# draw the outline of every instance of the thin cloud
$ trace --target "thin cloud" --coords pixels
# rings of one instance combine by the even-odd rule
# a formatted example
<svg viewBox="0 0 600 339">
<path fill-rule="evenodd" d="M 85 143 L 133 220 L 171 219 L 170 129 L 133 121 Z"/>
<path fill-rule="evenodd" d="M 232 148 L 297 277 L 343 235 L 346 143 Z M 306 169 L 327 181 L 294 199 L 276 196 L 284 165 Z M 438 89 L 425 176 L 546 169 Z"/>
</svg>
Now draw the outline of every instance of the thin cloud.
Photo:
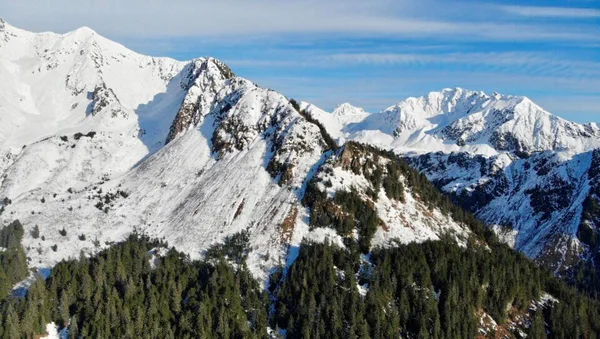
<svg viewBox="0 0 600 339">
<path fill-rule="evenodd" d="M 181 37 L 188 36 L 229 39 L 233 37 L 263 35 L 267 38 L 274 35 L 297 34 L 332 34 L 356 36 L 401 36 L 413 39 L 421 37 L 456 40 L 501 41 L 600 41 L 599 36 L 586 30 L 535 24 L 515 24 L 498 18 L 486 23 L 466 16 L 460 19 L 445 17 L 433 19 L 425 12 L 438 7 L 421 5 L 417 10 L 409 11 L 404 9 L 417 6 L 409 1 L 374 0 L 370 1 L 346 0 L 330 0 L 326 1 L 310 0 L 295 1 L 261 0 L 252 1 L 234 0 L 223 1 L 195 0 L 168 1 L 164 0 L 53 0 L 0 1 L 0 12 L 8 22 L 25 29 L 36 31 L 50 30 L 64 32 L 83 26 L 88 26 L 111 38 L 120 37 Z"/>
<path fill-rule="evenodd" d="M 51 0 L 0 1 L 0 15 L 12 25 L 31 31 L 66 32 L 82 26 L 88 26 L 110 39 L 118 41 L 137 50 L 159 56 L 168 55 L 182 59 L 208 55 L 220 57 L 242 73 L 248 71 L 250 79 L 301 99 L 315 98 L 315 103 L 327 106 L 346 101 L 373 107 L 381 109 L 409 95 L 421 95 L 431 90 L 457 86 L 524 95 L 542 92 L 548 96 L 563 97 L 577 95 L 582 100 L 600 94 L 600 63 L 594 50 L 600 43 L 596 18 L 600 17 L 598 9 L 524 6 L 503 6 L 501 2 L 480 4 L 470 1 L 449 5 L 439 0 L 414 1 L 404 0 L 252 0 Z M 287 77 L 301 72 L 311 76 L 304 81 L 290 81 Z M 427 51 L 415 48 L 441 44 L 448 46 Z M 354 77 L 339 75 L 349 66 L 362 66 L 349 69 Z M 553 112 L 553 106 L 564 110 L 557 101 L 546 107 Z M 588 111 L 590 106 L 580 105 L 580 111 Z"/>
<path fill-rule="evenodd" d="M 101 33 L 113 35 L 126 34 L 137 36 L 204 36 L 240 34 L 247 35 L 270 33 L 284 33 L 345 32 L 349 33 L 366 32 L 371 33 L 394 32 L 417 33 L 452 29 L 453 25 L 449 23 L 395 17 L 387 14 L 388 10 L 402 10 L 402 2 L 343 0 L 320 1 L 314 0 L 292 1 L 264 0 L 249 1 L 239 0 L 216 1 L 208 0 L 180 0 L 176 1 L 156 0 L 102 0 L 53 0 L 50 6 L 44 6 L 42 0 L 21 0 L 0 3 L 0 13 L 10 22 L 23 25 L 25 29 L 38 30 L 52 29 L 65 32 L 81 26 L 89 26 Z"/>
<path fill-rule="evenodd" d="M 554 95 L 552 96 L 540 96 L 536 98 L 536 102 L 542 106 L 550 108 L 558 112 L 562 112 L 562 117 L 569 119 L 576 119 L 581 122 L 600 122 L 600 97 L 596 95 L 558 97 Z"/>
<path fill-rule="evenodd" d="M 600 10 L 588 8 L 558 7 L 527 6 L 503 6 L 502 8 L 506 13 L 515 14 L 520 16 L 533 17 L 567 18 L 600 18 Z"/>
<path fill-rule="evenodd" d="M 572 77 L 600 77 L 600 62 L 588 61 L 578 61 L 544 54 L 529 52 L 485 52 L 465 53 L 454 53 L 424 54 L 414 53 L 337 53 L 326 55 L 296 55 L 292 57 L 285 55 L 282 59 L 274 60 L 253 60 L 249 59 L 243 60 L 225 60 L 234 67 L 244 66 L 263 67 L 346 67 L 359 65 L 384 66 L 415 66 L 438 65 L 463 65 L 495 67 L 498 71 L 517 72 L 527 74 Z"/>
</svg>

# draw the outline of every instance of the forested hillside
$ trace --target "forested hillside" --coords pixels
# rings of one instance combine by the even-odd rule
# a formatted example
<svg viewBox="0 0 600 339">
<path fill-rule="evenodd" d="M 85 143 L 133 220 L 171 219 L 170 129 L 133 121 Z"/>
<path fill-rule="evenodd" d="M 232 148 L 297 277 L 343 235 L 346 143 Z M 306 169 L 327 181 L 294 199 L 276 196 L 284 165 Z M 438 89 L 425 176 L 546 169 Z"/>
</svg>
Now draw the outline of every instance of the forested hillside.
<svg viewBox="0 0 600 339">
<path fill-rule="evenodd" d="M 45 331 L 47 323 L 54 322 L 60 327 L 68 326 L 70 338 L 212 338 L 239 338 L 266 337 L 269 301 L 267 295 L 243 265 L 234 268 L 222 257 L 203 262 L 190 260 L 183 254 L 174 250 L 165 251 L 165 244 L 133 234 L 127 241 L 116 245 L 94 257 L 62 262 L 55 267 L 50 278 L 45 281 L 39 278 L 31 286 L 25 298 L 9 297 L 0 306 L 0 338 L 32 338 Z M 164 250 L 164 256 L 157 255 Z"/>
<path fill-rule="evenodd" d="M 19 221 L 15 221 L 0 230 L 0 300 L 6 298 L 14 285 L 28 276 L 26 257 L 21 242 L 24 232 L 23 227 Z"/>
<path fill-rule="evenodd" d="M 0 305 L 0 338 L 32 338 L 45 332 L 47 323 L 54 322 L 60 328 L 67 326 L 70 338 L 134 337 L 143 338 L 252 338 L 285 335 L 289 338 L 386 338 L 394 337 L 443 338 L 495 337 L 496 331 L 513 338 L 525 333 L 530 338 L 596 338 L 600 330 L 600 304 L 568 287 L 521 255 L 500 244 L 489 246 L 483 244 L 465 248 L 448 239 L 375 250 L 368 256 L 360 255 L 360 245 L 349 240 L 345 250 L 330 244 L 305 243 L 301 247 L 299 256 L 287 271 L 277 271 L 272 275 L 269 288 L 265 290 L 250 275 L 244 264 L 247 240 L 241 233 L 208 251 L 207 261 L 193 261 L 173 249 L 167 250 L 166 244 L 137 235 L 102 252 L 95 257 L 60 262 L 46 281 L 39 278 L 31 285 L 26 297 L 8 296 Z"/>
<path fill-rule="evenodd" d="M 330 245 L 312 244 L 304 246 L 277 294 L 277 307 L 275 317 L 278 326 L 287 329 L 288 338 L 314 337 L 327 338 L 388 338 L 400 336 L 410 338 L 471 338 L 478 335 L 489 337 L 502 334 L 512 338 L 527 333 L 529 338 L 596 338 L 600 332 L 600 303 L 581 295 L 536 266 L 523 256 L 502 245 L 466 249 L 447 239 L 417 244 L 401 245 L 397 248 L 374 251 L 368 260 L 360 257 L 357 251 L 345 251 Z M 498 327 L 484 328 L 483 322 L 488 316 L 498 322 Z"/>
<path fill-rule="evenodd" d="M 597 338 L 600 333 L 600 303 L 564 283 L 526 257 L 498 241 L 495 235 L 477 219 L 455 205 L 420 174 L 395 155 L 370 146 L 350 142 L 329 155 L 306 186 L 303 203 L 309 209 L 310 229 L 331 229 L 341 242 L 306 240 L 299 245 L 297 257 L 284 266 L 273 269 L 267 282 L 256 280 L 245 265 L 251 250 L 250 235 L 245 231 L 232 235 L 205 251 L 203 260 L 194 260 L 159 240 L 136 234 L 91 257 L 85 255 L 59 263 L 46 281 L 39 277 L 31 284 L 26 296 L 10 295 L 11 287 L 28 275 L 22 246 L 23 226 L 17 221 L 0 230 L 2 298 L 0 309 L 0 338 L 32 338 L 44 333 L 50 323 L 66 331 L 71 338 L 135 337 L 152 338 L 237 338 L 260 337 L 315 338 L 467 338 L 475 337 L 540 338 Z M 412 224 L 448 221 L 456 226 L 435 228 L 437 234 L 407 242 L 403 239 L 374 243 L 377 234 L 389 231 L 383 219 L 388 220 L 383 203 L 399 209 L 412 205 L 419 207 L 407 210 L 409 218 L 400 227 L 416 230 Z M 351 184 L 342 184 L 344 179 L 352 178 Z"/>
</svg>

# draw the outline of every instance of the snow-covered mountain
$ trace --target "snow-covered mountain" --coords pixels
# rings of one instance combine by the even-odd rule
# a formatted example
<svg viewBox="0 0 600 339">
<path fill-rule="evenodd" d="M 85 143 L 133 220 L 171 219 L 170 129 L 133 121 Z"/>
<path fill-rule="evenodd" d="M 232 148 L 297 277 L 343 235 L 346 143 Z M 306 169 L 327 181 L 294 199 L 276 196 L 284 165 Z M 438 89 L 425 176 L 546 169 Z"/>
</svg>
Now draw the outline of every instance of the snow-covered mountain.
<svg viewBox="0 0 600 339">
<path fill-rule="evenodd" d="M 526 97 L 508 96 L 495 93 L 490 96 L 484 93 L 455 88 L 430 93 L 426 96 L 417 98 L 411 97 L 378 113 L 368 115 L 361 119 L 325 125 L 336 135 L 341 132 L 344 136 L 355 140 L 376 143 L 403 153 L 425 153 L 433 151 L 453 152 L 466 152 L 490 156 L 505 152 L 527 153 L 550 150 L 557 151 L 566 150 L 577 153 L 586 151 L 600 146 L 600 127 L 595 124 L 580 125 L 560 118 L 544 110 Z M 306 109 L 318 119 L 323 119 L 324 123 L 330 118 L 327 113 L 312 105 L 306 104 Z M 363 112 L 356 108 L 351 112 Z"/>
<path fill-rule="evenodd" d="M 355 107 L 348 103 L 342 104 L 335 108 L 333 112 L 329 113 L 307 102 L 303 102 L 300 104 L 300 108 L 308 112 L 316 119 L 321 122 L 331 135 L 334 138 L 339 139 L 339 143 L 343 144 L 344 136 L 343 129 L 347 124 L 361 121 L 366 118 L 369 114 L 362 109 Z"/>
<path fill-rule="evenodd" d="M 286 97 L 237 76 L 224 64 L 210 57 L 185 62 L 140 55 L 85 28 L 64 34 L 26 32 L 0 21 L 0 217 L 4 225 L 18 218 L 25 226 L 26 233 L 23 242 L 32 267 L 48 267 L 65 258 L 95 251 L 123 238 L 135 230 L 167 240 L 170 244 L 196 258 L 210 246 L 235 233 L 246 230 L 250 237 L 249 267 L 257 277 L 265 278 L 272 268 L 293 259 L 299 243 L 304 239 L 341 241 L 346 236 L 362 237 L 359 233 L 339 234 L 330 227 L 309 225 L 309 210 L 301 203 L 308 184 L 325 173 L 340 171 L 334 191 L 356 189 L 360 200 L 375 206 L 377 218 L 383 222 L 374 235 L 373 245 L 390 245 L 394 239 L 402 242 L 427 240 L 450 232 L 461 242 L 469 233 L 467 227 L 421 199 L 401 173 L 394 173 L 393 183 L 406 182 L 401 197 L 372 196 L 373 185 L 364 181 L 369 172 L 350 173 L 339 159 L 350 154 L 347 149 L 331 150 L 320 128 Z M 361 121 L 370 115 L 344 104 L 334 113 L 332 121 L 343 126 Z M 373 157 L 369 151 L 354 154 L 356 163 Z M 40 231 L 39 237 L 32 231 L 37 225 Z"/>
<path fill-rule="evenodd" d="M 508 96 L 495 93 L 491 96 L 484 93 L 455 88 L 430 93 L 423 97 L 407 99 L 378 113 L 368 114 L 364 118 L 336 125 L 329 122 L 333 115 L 305 103 L 308 113 L 325 124 L 340 141 L 353 140 L 373 144 L 393 151 L 404 156 L 443 190 L 452 194 L 455 200 L 488 223 L 494 225 L 500 234 L 518 249 L 558 270 L 568 268 L 582 258 L 587 258 L 598 250 L 587 238 L 595 238 L 600 229 L 598 214 L 583 221 L 582 216 L 591 214 L 592 204 L 598 201 L 598 149 L 600 145 L 600 127 L 596 124 L 577 124 L 552 115 L 525 97 Z"/>
</svg>

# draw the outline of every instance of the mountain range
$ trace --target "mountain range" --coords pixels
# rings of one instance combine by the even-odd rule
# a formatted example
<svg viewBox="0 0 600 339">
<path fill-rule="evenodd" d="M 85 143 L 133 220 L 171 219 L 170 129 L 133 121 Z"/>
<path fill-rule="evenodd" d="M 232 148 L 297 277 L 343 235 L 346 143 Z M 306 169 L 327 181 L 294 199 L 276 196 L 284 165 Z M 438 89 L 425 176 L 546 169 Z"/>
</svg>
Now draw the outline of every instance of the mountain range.
<svg viewBox="0 0 600 339">
<path fill-rule="evenodd" d="M 330 114 L 306 102 L 303 107 L 316 119 L 322 122 L 341 143 L 350 140 L 376 145 L 399 154 L 421 171 L 443 191 L 449 193 L 455 202 L 474 213 L 497 231 L 502 238 L 517 249 L 560 273 L 577 263 L 579 259 L 595 257 L 598 249 L 594 240 L 598 231 L 598 173 L 600 138 L 600 128 L 596 123 L 578 124 L 565 120 L 546 111 L 525 97 L 507 96 L 496 93 L 490 96 L 484 93 L 455 88 L 430 93 L 426 96 L 407 99 L 378 113 L 370 114 L 344 103 Z"/>
<path fill-rule="evenodd" d="M 184 61 L 140 55 L 86 27 L 64 34 L 26 32 L 0 20 L 0 175 L 1 222 L 6 225 L 17 219 L 25 226 L 24 244 L 30 267 L 50 268 L 62 259 L 97 252 L 137 231 L 164 240 L 194 258 L 201 258 L 209 247 L 241 231 L 249 235 L 248 267 L 254 276 L 264 281 L 276 267 L 294 262 L 302 239 L 333 242 L 343 246 L 345 237 L 361 240 L 366 249 L 436 239 L 449 235 L 464 247 L 471 229 L 440 206 L 431 206 L 409 170 L 397 170 L 391 163 L 389 151 L 426 175 L 439 189 L 493 228 L 503 241 L 562 275 L 583 262 L 593 262 L 600 245 L 596 239 L 600 222 L 600 125 L 572 123 L 549 113 L 525 97 L 486 93 L 455 88 L 407 99 L 374 114 L 344 103 L 329 113 L 308 102 L 298 102 L 237 76 L 225 63 L 210 57 Z M 374 211 L 373 230 L 361 224 L 345 224 L 340 202 L 335 200 L 338 192 L 351 192 L 365 209 Z M 312 220 L 317 207 L 340 224 L 338 228 Z M 37 226 L 41 234 L 31 235 Z"/>
</svg>

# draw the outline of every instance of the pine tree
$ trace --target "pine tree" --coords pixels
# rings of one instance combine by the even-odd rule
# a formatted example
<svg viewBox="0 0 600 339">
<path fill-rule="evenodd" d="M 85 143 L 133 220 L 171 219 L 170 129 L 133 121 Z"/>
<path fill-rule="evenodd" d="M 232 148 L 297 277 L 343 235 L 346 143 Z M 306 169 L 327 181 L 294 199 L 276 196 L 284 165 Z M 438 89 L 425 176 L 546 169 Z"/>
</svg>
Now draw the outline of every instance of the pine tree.
<svg viewBox="0 0 600 339">
<path fill-rule="evenodd" d="M 20 338 L 22 333 L 21 334 L 19 318 L 17 312 L 12 305 L 12 303 L 9 303 L 8 307 L 4 316 L 3 334 L 7 338 Z"/>
<path fill-rule="evenodd" d="M 533 339 L 543 339 L 547 338 L 545 326 L 541 308 L 535 312 L 533 316 L 531 327 L 529 333 L 529 337 Z"/>
</svg>

